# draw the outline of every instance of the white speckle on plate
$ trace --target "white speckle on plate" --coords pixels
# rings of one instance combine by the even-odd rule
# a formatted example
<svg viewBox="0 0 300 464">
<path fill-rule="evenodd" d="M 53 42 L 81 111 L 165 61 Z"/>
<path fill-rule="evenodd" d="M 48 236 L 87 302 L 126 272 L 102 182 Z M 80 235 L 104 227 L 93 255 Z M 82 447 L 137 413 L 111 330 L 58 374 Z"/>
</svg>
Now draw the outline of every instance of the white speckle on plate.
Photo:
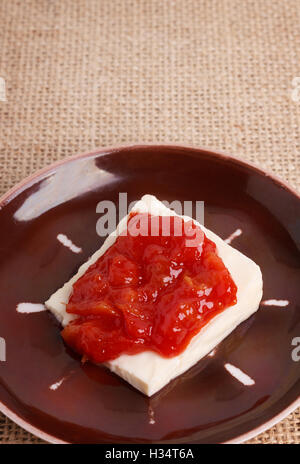
<svg viewBox="0 0 300 464">
<path fill-rule="evenodd" d="M 236 231 L 231 234 L 228 238 L 224 240 L 227 244 L 229 244 L 236 238 L 242 234 L 242 230 L 241 229 L 237 229 Z"/>
<path fill-rule="evenodd" d="M 226 363 L 224 366 L 227 371 L 240 382 L 244 385 L 249 386 L 254 385 L 255 383 L 255 381 L 241 370 L 238 368 L 229 363 Z"/>
<path fill-rule="evenodd" d="M 148 413 L 149 423 L 151 425 L 155 424 L 156 421 L 155 420 L 154 412 L 153 408 L 149 405 L 148 409 Z"/>
<path fill-rule="evenodd" d="M 75 253 L 79 253 L 83 250 L 81 248 L 76 246 L 66 235 L 62 234 L 58 234 L 57 237 L 58 241 Z"/>
<path fill-rule="evenodd" d="M 54 391 L 58 389 L 61 385 L 65 379 L 65 377 L 64 377 L 55 383 L 51 385 L 50 385 L 49 389 Z"/>
<path fill-rule="evenodd" d="M 16 308 L 17 312 L 26 314 L 33 313 L 41 312 L 46 310 L 46 307 L 42 304 L 30 303 L 26 302 L 24 303 L 19 303 Z"/>
<path fill-rule="evenodd" d="M 213 349 L 208 355 L 208 357 L 213 357 L 216 353 L 216 349 Z"/>
<path fill-rule="evenodd" d="M 262 305 L 267 306 L 274 306 L 285 307 L 289 305 L 289 301 L 287 300 L 282 300 L 272 299 L 268 299 L 270 300 L 265 300 L 261 302 Z"/>
</svg>

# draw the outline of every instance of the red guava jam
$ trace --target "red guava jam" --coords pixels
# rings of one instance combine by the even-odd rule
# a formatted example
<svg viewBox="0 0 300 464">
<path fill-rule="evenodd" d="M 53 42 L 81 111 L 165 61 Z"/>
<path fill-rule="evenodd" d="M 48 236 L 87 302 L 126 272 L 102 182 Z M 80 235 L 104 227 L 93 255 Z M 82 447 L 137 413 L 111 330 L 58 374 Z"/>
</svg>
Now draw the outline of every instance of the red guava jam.
<svg viewBox="0 0 300 464">
<path fill-rule="evenodd" d="M 215 316 L 226 308 L 236 303 L 237 288 L 222 260 L 218 255 L 215 244 L 205 236 L 200 228 L 191 221 L 185 222 L 177 216 L 166 217 L 143 214 L 130 214 L 127 224 L 127 229 L 118 237 L 114 243 L 75 283 L 66 308 L 67 312 L 79 316 L 64 328 L 62 335 L 66 343 L 85 358 L 98 363 L 109 361 L 123 354 L 134 354 L 147 350 L 151 350 L 165 357 L 173 357 L 184 351 L 192 338 Z"/>
</svg>

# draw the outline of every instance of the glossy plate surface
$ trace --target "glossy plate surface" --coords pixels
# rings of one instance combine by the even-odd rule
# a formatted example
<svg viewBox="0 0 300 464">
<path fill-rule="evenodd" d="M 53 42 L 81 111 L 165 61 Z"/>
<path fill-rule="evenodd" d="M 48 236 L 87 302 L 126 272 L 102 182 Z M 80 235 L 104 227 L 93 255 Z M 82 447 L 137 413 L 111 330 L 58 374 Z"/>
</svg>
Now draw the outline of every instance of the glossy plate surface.
<svg viewBox="0 0 300 464">
<path fill-rule="evenodd" d="M 3 198 L 0 207 L 0 336 L 6 340 L 6 362 L 0 362 L 0 409 L 28 430 L 52 442 L 87 443 L 120 442 L 211 443 L 246 440 L 281 418 L 299 404 L 300 384 L 300 362 L 292 361 L 292 339 L 300 336 L 300 201 L 298 196 L 279 181 L 238 160 L 204 150 L 174 146 L 136 146 L 104 150 L 64 161 L 26 180 Z M 205 202 L 205 225 L 225 239 L 239 228 L 243 233 L 232 241 L 232 245 L 261 265 L 264 281 L 264 299 L 288 300 L 288 306 L 261 306 L 257 313 L 241 325 L 219 345 L 213 357 L 208 357 L 149 399 L 104 368 L 80 363 L 78 357 L 65 347 L 60 336 L 58 324 L 47 311 L 21 315 L 15 308 L 21 302 L 42 303 L 74 273 L 104 241 L 96 232 L 96 223 L 100 216 L 95 207 L 102 200 L 111 200 L 118 204 L 118 192 L 128 192 L 128 203 L 149 192 L 162 200 L 189 200 Z M 225 363 L 233 364 L 256 381 L 252 386 L 244 386 L 223 367 Z M 57 234 L 64 234 L 82 249 L 82 253 L 74 253 L 57 240 Z M 50 388 L 62 379 L 61 385 Z"/>
</svg>

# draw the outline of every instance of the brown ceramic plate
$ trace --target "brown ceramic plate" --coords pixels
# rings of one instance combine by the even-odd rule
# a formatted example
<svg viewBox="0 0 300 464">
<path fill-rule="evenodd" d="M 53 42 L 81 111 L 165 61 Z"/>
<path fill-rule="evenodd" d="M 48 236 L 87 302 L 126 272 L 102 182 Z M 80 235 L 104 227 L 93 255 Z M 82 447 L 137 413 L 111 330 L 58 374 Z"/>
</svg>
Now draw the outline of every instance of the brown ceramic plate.
<svg viewBox="0 0 300 464">
<path fill-rule="evenodd" d="M 51 442 L 88 443 L 145 443 L 202 443 L 237 442 L 250 438 L 278 421 L 299 405 L 300 381 L 300 363 L 292 360 L 292 339 L 300 335 L 300 200 L 296 193 L 281 182 L 256 168 L 236 159 L 206 150 L 175 146 L 134 146 L 102 150 L 69 159 L 44 170 L 19 185 L 2 198 L 0 205 L 0 237 L 1 241 L 0 280 L 0 336 L 6 340 L 6 362 L 0 362 L 0 409 L 24 428 Z M 144 193 L 151 193 L 163 200 L 205 200 L 205 225 L 224 239 L 239 228 L 244 232 L 231 244 L 261 265 L 264 281 L 264 299 L 289 300 L 286 307 L 263 306 L 220 344 L 214 357 L 207 357 L 150 399 L 146 397 L 105 369 L 88 364 L 82 365 L 77 356 L 65 347 L 60 336 L 58 324 L 48 312 L 21 314 L 15 310 L 19 302 L 43 303 L 51 294 L 74 274 L 77 269 L 103 242 L 96 234 L 96 204 L 105 198 L 117 202 L 119 192 L 128 192 L 129 201 L 139 199 Z M 256 381 L 251 387 L 242 384 L 224 369 L 225 362 L 237 366 Z M 59 233 L 65 234 L 84 251 L 78 254 L 73 253 L 56 239 Z M 56 389 L 48 388 L 63 378 L 63 383 Z M 154 424 L 149 423 L 149 415 L 156 420 Z"/>
</svg>

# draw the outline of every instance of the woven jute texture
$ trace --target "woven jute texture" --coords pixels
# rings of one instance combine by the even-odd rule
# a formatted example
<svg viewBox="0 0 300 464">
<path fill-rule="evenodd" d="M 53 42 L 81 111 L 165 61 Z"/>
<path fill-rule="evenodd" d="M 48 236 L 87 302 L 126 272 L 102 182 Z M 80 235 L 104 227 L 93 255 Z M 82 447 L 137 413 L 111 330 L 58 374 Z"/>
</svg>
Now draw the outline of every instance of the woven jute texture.
<svg viewBox="0 0 300 464">
<path fill-rule="evenodd" d="M 169 142 L 211 147 L 242 157 L 276 173 L 296 188 L 300 189 L 300 95 L 294 78 L 300 75 L 300 0 L 50 0 L 0 0 L 0 84 L 6 83 L 6 101 L 0 101 L 0 159 L 1 167 L 0 194 L 4 192 L 27 175 L 44 166 L 69 155 L 105 146 L 135 142 Z M 250 443 L 300 443 L 300 417 L 299 410 L 270 430 L 253 439 Z M 0 420 L 0 443 L 43 443 L 1 415 Z"/>
</svg>

